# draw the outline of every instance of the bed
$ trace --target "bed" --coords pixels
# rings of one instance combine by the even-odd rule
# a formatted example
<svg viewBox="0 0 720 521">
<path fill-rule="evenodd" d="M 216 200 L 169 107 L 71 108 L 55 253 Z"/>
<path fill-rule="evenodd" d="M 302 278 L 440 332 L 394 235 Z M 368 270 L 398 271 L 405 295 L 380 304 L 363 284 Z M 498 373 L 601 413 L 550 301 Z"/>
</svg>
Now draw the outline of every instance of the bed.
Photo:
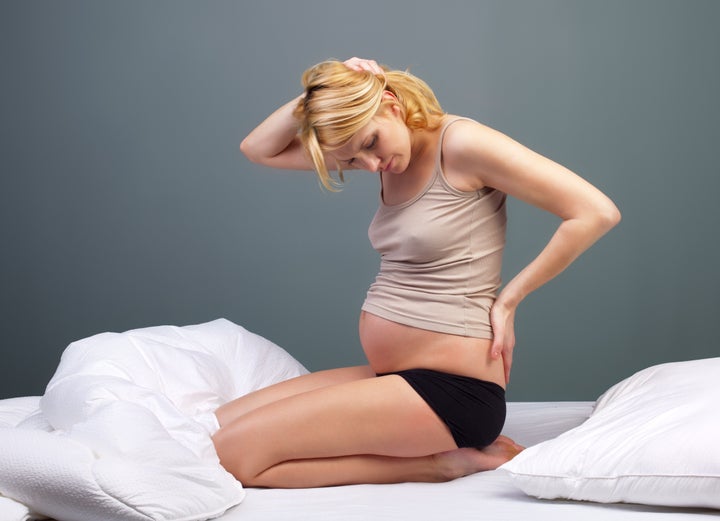
<svg viewBox="0 0 720 521">
<path fill-rule="evenodd" d="M 344 520 L 410 520 L 419 521 L 458 520 L 527 521 L 531 520 L 576 521 L 613 521 L 656 520 L 660 514 L 662 520 L 673 521 L 709 519 L 720 515 L 717 510 L 661 507 L 644 505 L 610 504 L 555 500 L 551 501 L 529 497 L 513 485 L 507 472 L 499 470 L 472 475 L 451 482 L 436 484 L 361 485 L 307 490 L 273 490 L 249 489 L 243 503 L 227 512 L 221 519 L 227 521 Z M 580 425 L 591 413 L 594 402 L 537 402 L 533 403 L 510 403 L 508 419 L 504 433 L 527 445 L 533 445 Z"/>
<path fill-rule="evenodd" d="M 222 320 L 180 328 L 168 326 L 94 336 L 70 345 L 43 397 L 23 397 L 0 401 L 0 521 L 16 521 L 33 519 L 84 520 L 202 520 L 240 521 L 408 519 L 565 520 L 697 520 L 720 515 L 719 424 L 715 410 L 719 396 L 720 358 L 653 366 L 615 385 L 594 402 L 510 403 L 504 433 L 529 448 L 503 468 L 439 484 L 361 485 L 299 490 L 245 489 L 220 467 L 208 439 L 213 429 L 211 412 L 219 403 L 267 384 L 304 373 L 305 369 L 281 348 L 229 321 Z"/>
</svg>

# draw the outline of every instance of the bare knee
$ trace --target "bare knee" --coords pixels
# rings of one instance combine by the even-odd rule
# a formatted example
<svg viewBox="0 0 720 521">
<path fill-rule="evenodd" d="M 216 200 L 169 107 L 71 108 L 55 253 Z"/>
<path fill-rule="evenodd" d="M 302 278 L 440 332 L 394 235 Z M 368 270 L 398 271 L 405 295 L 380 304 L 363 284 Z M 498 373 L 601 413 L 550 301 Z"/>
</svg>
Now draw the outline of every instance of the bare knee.
<svg viewBox="0 0 720 521">
<path fill-rule="evenodd" d="M 257 477 L 264 469 L 258 467 L 257 459 L 259 447 L 254 447 L 250 436 L 245 436 L 237 426 L 233 425 L 219 429 L 213 436 L 212 440 L 221 466 L 245 486 L 263 486 L 257 482 Z"/>
</svg>

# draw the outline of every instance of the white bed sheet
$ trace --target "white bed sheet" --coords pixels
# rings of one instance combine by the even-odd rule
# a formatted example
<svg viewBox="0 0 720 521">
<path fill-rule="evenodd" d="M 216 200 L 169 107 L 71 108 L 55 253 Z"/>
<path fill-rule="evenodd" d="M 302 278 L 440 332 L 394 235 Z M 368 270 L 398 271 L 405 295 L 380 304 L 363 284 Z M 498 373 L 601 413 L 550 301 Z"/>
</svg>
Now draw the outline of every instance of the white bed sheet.
<svg viewBox="0 0 720 521">
<path fill-rule="evenodd" d="M 222 521 L 291 521 L 304 520 L 323 521 L 327 520 L 358 521 L 376 520 L 451 521 L 477 520 L 500 521 L 654 521 L 698 521 L 718 518 L 718 510 L 667 508 L 625 504 L 602 504 L 583 502 L 541 500 L 529 497 L 513 486 L 508 475 L 503 470 L 472 475 L 451 482 L 438 484 L 418 483 L 407 483 L 392 485 L 362 485 L 296 490 L 262 489 L 248 489 L 245 500 L 218 519 Z M 527 447 L 553 437 L 582 423 L 592 411 L 593 402 L 543 402 L 521 403 L 508 403 L 508 416 L 504 433 Z"/>
</svg>

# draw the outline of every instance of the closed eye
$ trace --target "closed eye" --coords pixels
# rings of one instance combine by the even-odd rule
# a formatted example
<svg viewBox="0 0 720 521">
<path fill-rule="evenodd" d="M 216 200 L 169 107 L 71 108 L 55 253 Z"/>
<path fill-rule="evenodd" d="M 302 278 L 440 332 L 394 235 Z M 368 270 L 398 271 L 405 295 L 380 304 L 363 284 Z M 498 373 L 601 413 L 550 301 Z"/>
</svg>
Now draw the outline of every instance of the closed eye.
<svg viewBox="0 0 720 521">
<path fill-rule="evenodd" d="M 370 141 L 364 145 L 363 146 L 364 149 L 369 150 L 373 149 L 376 146 L 377 142 L 377 135 L 373 135 Z M 355 161 L 356 157 L 353 157 L 349 159 L 344 161 L 348 166 L 353 165 Z"/>
</svg>

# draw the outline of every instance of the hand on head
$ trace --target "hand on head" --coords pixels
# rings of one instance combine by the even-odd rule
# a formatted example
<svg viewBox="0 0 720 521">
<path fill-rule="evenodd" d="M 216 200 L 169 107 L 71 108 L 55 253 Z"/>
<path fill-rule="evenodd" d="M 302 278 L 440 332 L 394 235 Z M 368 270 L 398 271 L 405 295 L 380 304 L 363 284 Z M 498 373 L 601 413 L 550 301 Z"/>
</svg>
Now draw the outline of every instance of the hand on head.
<svg viewBox="0 0 720 521">
<path fill-rule="evenodd" d="M 381 66 L 374 60 L 362 59 L 363 58 L 354 57 L 343 62 L 345 66 L 353 70 L 361 72 L 366 71 L 372 72 L 373 74 L 380 75 L 384 75 L 385 72 Z"/>
</svg>

